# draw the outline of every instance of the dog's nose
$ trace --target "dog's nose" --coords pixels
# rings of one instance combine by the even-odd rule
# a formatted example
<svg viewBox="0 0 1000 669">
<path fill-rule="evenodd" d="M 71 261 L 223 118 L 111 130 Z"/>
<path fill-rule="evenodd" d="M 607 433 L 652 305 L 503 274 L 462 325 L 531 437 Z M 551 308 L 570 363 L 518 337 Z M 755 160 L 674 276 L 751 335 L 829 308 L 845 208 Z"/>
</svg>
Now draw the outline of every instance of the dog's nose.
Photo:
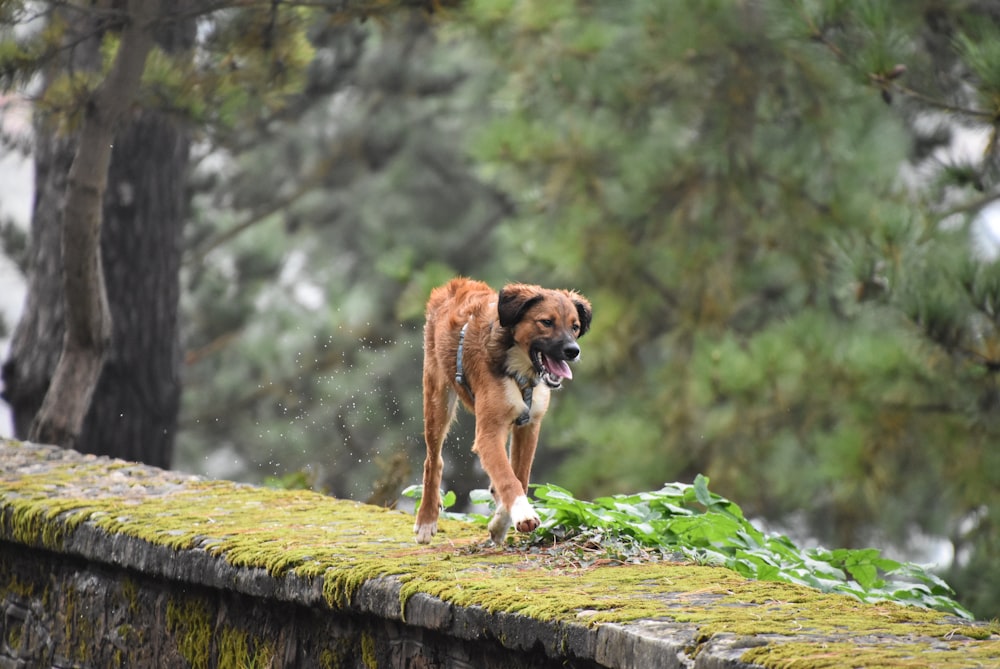
<svg viewBox="0 0 1000 669">
<path fill-rule="evenodd" d="M 580 352 L 580 347 L 575 342 L 571 342 L 565 345 L 563 352 L 567 360 L 574 360 L 579 356 Z"/>
</svg>

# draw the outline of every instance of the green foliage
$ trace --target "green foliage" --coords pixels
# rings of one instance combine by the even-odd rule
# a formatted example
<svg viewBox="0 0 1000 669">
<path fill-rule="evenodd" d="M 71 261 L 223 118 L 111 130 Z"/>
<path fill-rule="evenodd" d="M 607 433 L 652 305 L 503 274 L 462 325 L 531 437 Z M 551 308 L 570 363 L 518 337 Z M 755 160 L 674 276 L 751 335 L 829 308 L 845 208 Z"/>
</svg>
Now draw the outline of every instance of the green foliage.
<svg viewBox="0 0 1000 669">
<path fill-rule="evenodd" d="M 993 263 L 970 262 L 969 219 L 997 193 L 996 139 L 982 153 L 950 158 L 934 153 L 963 123 L 992 134 L 995 20 L 975 8 L 950 6 L 932 15 L 887 2 L 678 4 L 650 1 L 598 5 L 582 1 L 549 6 L 527 1 L 508 4 L 472 3 L 467 15 L 497 63 L 494 106 L 502 112 L 481 130 L 472 149 L 496 183 L 517 197 L 518 215 L 503 231 L 508 266 L 523 279 L 570 284 L 595 299 L 595 324 L 572 388 L 556 398 L 542 438 L 566 456 L 552 478 L 591 497 L 704 473 L 756 517 L 805 519 L 819 540 L 849 547 L 886 540 L 904 546 L 917 531 L 944 537 L 963 519 L 1000 504 L 997 470 L 989 467 L 1000 426 L 996 421 L 997 343 L 989 278 Z M 958 79 L 958 71 L 976 80 L 975 94 Z M 951 115 L 927 129 L 939 110 Z"/>
<path fill-rule="evenodd" d="M 801 549 L 785 536 L 762 532 L 745 518 L 738 505 L 708 490 L 708 478 L 698 475 L 692 485 L 675 483 L 666 485 L 658 491 L 598 498 L 592 502 L 577 500 L 565 489 L 550 484 L 535 486 L 535 495 L 540 501 L 536 507 L 544 520 L 536 533 L 548 542 L 571 541 L 578 535 L 599 536 L 601 542 L 630 541 L 642 547 L 676 552 L 696 562 L 725 566 L 749 578 L 787 582 L 812 587 L 825 592 L 845 593 L 867 602 L 892 601 L 945 611 L 971 619 L 972 615 L 954 599 L 954 593 L 943 580 L 916 564 L 899 562 L 883 557 L 878 549 Z"/>
<path fill-rule="evenodd" d="M 979 103 L 983 109 L 995 117 L 1000 111 L 1000 29 L 995 25 L 985 22 L 978 22 L 969 26 L 968 32 L 959 33 L 955 39 L 958 55 L 977 79 L 977 88 Z"/>
<path fill-rule="evenodd" d="M 23 2 L 13 0 L 2 3 L 0 7 L 0 90 L 8 91 L 29 85 L 41 66 L 59 50 L 66 25 L 59 17 L 54 17 L 41 26 L 31 24 L 36 18 L 35 9 Z"/>
<path fill-rule="evenodd" d="M 490 517 L 481 514 L 450 511 L 456 504 L 458 497 L 454 490 L 449 490 L 441 496 L 442 517 L 475 523 L 485 527 Z M 407 487 L 400 493 L 401 497 L 413 500 L 414 504 L 414 514 L 419 510 L 422 499 L 423 485 L 412 485 Z M 477 489 L 470 492 L 470 501 L 474 504 L 493 504 L 492 496 L 485 490 Z"/>
<path fill-rule="evenodd" d="M 653 561 L 680 559 L 729 568 L 750 579 L 791 583 L 829 592 L 846 594 L 868 603 L 888 601 L 943 611 L 971 620 L 972 614 L 954 599 L 954 591 L 940 578 L 919 565 L 885 558 L 877 548 L 847 549 L 801 548 L 786 536 L 762 531 L 744 517 L 741 507 L 708 489 L 708 478 L 698 474 L 693 484 L 669 483 L 656 491 L 597 498 L 591 502 L 576 499 L 567 489 L 551 484 L 534 485 L 535 507 L 543 523 L 520 547 L 544 551 L 565 560 L 571 553 L 575 562 L 584 566 L 609 560 L 632 564 Z M 486 525 L 490 517 L 479 514 L 446 513 L 446 517 Z M 419 503 L 422 487 L 413 485 L 402 493 Z M 441 499 L 444 510 L 453 506 L 457 498 L 451 490 Z M 493 503 L 487 491 L 478 491 L 473 503 Z"/>
<path fill-rule="evenodd" d="M 279 476 L 269 476 L 264 479 L 264 485 L 268 487 L 284 490 L 316 490 L 316 486 L 315 475 L 309 471 L 299 470 Z"/>
<path fill-rule="evenodd" d="M 287 107 L 291 98 L 302 93 L 306 82 L 306 70 L 316 56 L 306 32 L 318 22 L 335 20 L 322 11 L 293 5 L 277 11 L 270 7 L 221 7 L 202 22 L 196 58 L 192 58 L 193 51 L 171 44 L 171 53 L 157 46 L 150 55 L 144 74 L 140 103 L 148 108 L 162 109 L 199 125 L 207 132 L 229 132 L 234 125 L 252 123 Z M 11 89 L 28 85 L 35 74 L 47 67 L 48 79 L 44 92 L 36 101 L 37 108 L 59 118 L 62 129 L 72 129 L 83 104 L 109 67 L 118 46 L 118 34 L 106 18 L 79 8 L 65 13 L 56 8 L 30 8 L 21 3 L 5 3 L 4 15 L 0 19 L 0 38 L 10 25 L 14 39 L 0 39 L 0 88 Z M 93 50 L 93 67 L 59 69 L 52 64 L 61 62 L 69 44 L 80 50 Z M 180 20 L 170 15 L 158 18 L 165 22 Z"/>
<path fill-rule="evenodd" d="M 319 17 L 317 10 L 295 7 L 278 12 L 262 7 L 222 13 L 212 22 L 210 31 L 205 37 L 199 60 L 178 73 L 174 67 L 164 66 L 164 58 L 154 58 L 151 68 L 147 68 L 151 84 L 157 84 L 163 100 L 174 100 L 179 92 L 200 123 L 228 128 L 236 124 L 260 121 L 286 106 L 291 96 L 300 95 L 306 84 L 308 67 L 316 53 L 306 33 Z"/>
</svg>

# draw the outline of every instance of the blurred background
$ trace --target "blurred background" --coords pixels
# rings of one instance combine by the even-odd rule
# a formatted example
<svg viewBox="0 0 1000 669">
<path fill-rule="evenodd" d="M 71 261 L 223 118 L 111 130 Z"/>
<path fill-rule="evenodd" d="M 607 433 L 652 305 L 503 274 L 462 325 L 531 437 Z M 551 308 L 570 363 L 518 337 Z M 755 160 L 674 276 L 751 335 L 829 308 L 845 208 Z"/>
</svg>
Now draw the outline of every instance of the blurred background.
<svg viewBox="0 0 1000 669">
<path fill-rule="evenodd" d="M 533 476 L 585 498 L 654 489 L 701 474 L 760 523 L 804 541 L 835 547 L 880 546 L 891 555 L 935 564 L 978 617 L 1000 616 L 1000 219 L 997 132 L 1000 125 L 1000 8 L 989 2 L 750 1 L 597 3 L 589 0 L 479 0 L 464 2 L 339 3 L 193 11 L 190 2 L 165 3 L 139 101 L 115 147 L 105 199 L 102 251 L 115 320 L 115 341 L 80 448 L 217 477 L 311 488 L 342 497 L 393 505 L 403 487 L 419 481 L 423 452 L 420 388 L 423 305 L 431 288 L 456 275 L 578 289 L 594 303 L 594 321 L 572 381 L 552 399 Z M 115 33 L 113 13 L 83 10 L 68 21 L 61 3 L 7 2 L 0 11 L 3 146 L 0 158 L 0 300 L 4 369 L 2 435 L 25 436 L 58 356 L 62 316 L 53 243 L 80 107 Z M 487 482 L 472 454 L 471 416 L 462 414 L 446 445 L 445 487 L 464 495 Z"/>
</svg>

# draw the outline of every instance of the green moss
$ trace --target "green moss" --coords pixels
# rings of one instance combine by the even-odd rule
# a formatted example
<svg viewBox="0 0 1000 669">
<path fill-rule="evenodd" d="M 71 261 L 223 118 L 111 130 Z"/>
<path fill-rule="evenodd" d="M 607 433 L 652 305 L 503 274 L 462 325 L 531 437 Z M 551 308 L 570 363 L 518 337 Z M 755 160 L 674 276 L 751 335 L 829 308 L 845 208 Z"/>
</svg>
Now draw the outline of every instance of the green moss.
<svg viewBox="0 0 1000 669">
<path fill-rule="evenodd" d="M 23 600 L 31 599 L 35 594 L 33 585 L 25 582 L 13 575 L 9 575 L 4 581 L 4 592 L 11 593 Z"/>
<path fill-rule="evenodd" d="M 106 530 L 181 550 L 198 546 L 236 566 L 261 567 L 276 576 L 289 573 L 322 579 L 325 601 L 333 608 L 346 606 L 362 583 L 379 576 L 394 575 L 402 582 L 400 610 L 416 592 L 428 593 L 459 605 L 479 605 L 491 611 L 518 612 L 538 619 L 593 624 L 641 619 L 670 619 L 697 625 L 701 642 L 719 633 L 835 636 L 848 639 L 863 635 L 893 635 L 912 640 L 915 653 L 930 639 L 954 645 L 958 655 L 996 643 L 953 640 L 956 635 L 987 637 L 1000 631 L 969 626 L 939 613 L 889 604 L 865 605 L 845 595 L 827 595 L 806 587 L 746 580 L 727 569 L 672 563 L 554 570 L 541 559 L 516 551 L 483 547 L 487 536 L 483 528 L 442 520 L 434 544 L 420 547 L 412 541 L 412 516 L 302 491 L 264 489 L 219 481 L 186 480 L 178 475 L 129 464 L 95 460 L 49 463 L 46 473 L 13 470 L 0 473 L 0 503 L 6 510 L 4 532 L 16 540 L 57 549 L 65 536 L 84 520 Z M 208 666 L 212 629 L 206 608 L 171 601 L 167 622 L 186 658 L 195 667 Z M 321 654 L 321 665 L 333 667 L 342 659 L 334 647 Z M 240 653 L 239 638 L 227 640 Z"/>
<path fill-rule="evenodd" d="M 338 658 L 332 649 L 328 648 L 324 648 L 319 655 L 319 665 L 321 669 L 339 669 L 340 663 Z"/>
<path fill-rule="evenodd" d="M 129 614 L 133 618 L 137 617 L 139 613 L 139 589 L 137 583 L 132 578 L 124 577 L 121 582 L 121 592 L 128 605 Z"/>
<path fill-rule="evenodd" d="M 342 669 L 354 665 L 351 661 L 356 654 L 357 641 L 349 637 L 345 636 L 340 638 L 334 638 L 327 640 L 331 645 L 322 649 L 319 655 L 319 665 L 321 669 Z"/>
<path fill-rule="evenodd" d="M 95 637 L 93 622 L 91 616 L 95 614 L 84 603 L 81 607 L 80 597 L 74 588 L 66 588 L 62 601 L 65 630 L 61 638 L 61 652 L 79 662 L 86 663 L 89 651 L 88 641 Z"/>
<path fill-rule="evenodd" d="M 14 506 L 11 521 L 13 528 L 11 539 L 29 545 L 38 545 L 49 547 L 61 545 L 64 535 L 87 517 L 87 502 L 82 500 L 64 500 L 22 499 Z M 60 522 L 52 522 L 60 516 Z"/>
<path fill-rule="evenodd" d="M 143 630 L 137 628 L 130 624 L 126 623 L 120 625 L 116 628 L 117 640 L 115 643 L 116 647 L 114 651 L 114 666 L 119 667 L 123 667 L 130 666 L 134 664 L 132 653 L 145 645 L 145 635 Z"/>
<path fill-rule="evenodd" d="M 211 614 L 207 605 L 204 601 L 194 598 L 172 599 L 167 602 L 166 617 L 168 633 L 172 636 L 181 655 L 195 669 L 206 669 L 210 666 L 212 630 Z"/>
<path fill-rule="evenodd" d="M 781 669 L 839 669 L 845 667 L 860 669 L 924 669 L 928 667 L 939 669 L 964 669 L 970 667 L 996 666 L 1000 656 L 1000 641 L 993 641 L 969 646 L 958 642 L 946 643 L 915 643 L 901 646 L 880 640 L 872 642 L 793 642 L 768 645 L 748 650 L 741 657 L 742 661 L 768 668 Z"/>
<path fill-rule="evenodd" d="M 253 638 L 246 631 L 230 627 L 223 627 L 218 636 L 218 651 L 217 666 L 221 669 L 257 669 L 271 666 L 275 653 L 272 645 Z"/>
<path fill-rule="evenodd" d="M 361 636 L 361 654 L 362 660 L 366 669 L 377 669 L 376 643 L 374 638 L 369 632 L 363 632 Z"/>
<path fill-rule="evenodd" d="M 220 631 L 218 642 L 218 666 L 222 669 L 245 669 L 251 666 L 251 656 L 249 648 L 248 636 L 246 632 L 232 628 L 225 628 Z"/>
<path fill-rule="evenodd" d="M 276 652 L 273 646 L 268 643 L 260 643 L 252 656 L 250 665 L 251 669 L 262 668 L 260 669 L 276 666 L 274 660 L 276 656 Z"/>
<path fill-rule="evenodd" d="M 15 651 L 20 650 L 23 634 L 23 625 L 16 624 L 18 625 L 12 625 L 8 628 L 7 633 L 6 643 L 8 647 L 15 650 Z"/>
<path fill-rule="evenodd" d="M 120 640 L 127 645 L 136 644 L 141 642 L 140 635 L 134 626 L 130 624 L 125 623 L 120 625 L 116 629 L 116 631 Z"/>
</svg>

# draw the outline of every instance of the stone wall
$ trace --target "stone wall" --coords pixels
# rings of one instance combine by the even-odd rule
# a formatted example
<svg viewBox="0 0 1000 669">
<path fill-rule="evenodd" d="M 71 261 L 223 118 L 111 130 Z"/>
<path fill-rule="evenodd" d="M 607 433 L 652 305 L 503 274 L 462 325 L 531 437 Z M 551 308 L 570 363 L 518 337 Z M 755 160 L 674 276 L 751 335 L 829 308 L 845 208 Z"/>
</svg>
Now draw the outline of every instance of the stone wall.
<svg viewBox="0 0 1000 669">
<path fill-rule="evenodd" d="M 0 667 L 29 667 L 393 667 L 517 668 L 565 666 L 531 643 L 522 648 L 510 637 L 506 648 L 488 630 L 508 628 L 516 635 L 518 626 L 473 609 L 453 611 L 433 599 L 411 609 L 415 621 L 406 625 L 390 609 L 398 609 L 398 591 L 389 580 L 365 587 L 353 611 L 333 611 L 315 603 L 310 605 L 244 594 L 235 589 L 213 588 L 146 576 L 140 572 L 109 567 L 98 562 L 4 544 L 0 564 L 8 584 L 3 601 L 3 640 Z M 593 667 L 598 665 L 583 659 L 568 666 Z"/>
<path fill-rule="evenodd" d="M 445 522 L 431 547 L 413 544 L 411 516 L 304 492 L 276 491 L 202 479 L 43 446 L 0 440 L 0 667 L 303 667 L 384 668 L 705 667 L 951 667 L 1000 666 L 1000 625 L 961 621 L 936 613 L 890 605 L 872 606 L 790 585 L 746 581 L 725 570 L 682 564 L 582 567 L 548 562 L 541 556 L 487 545 L 485 529 Z"/>
</svg>

